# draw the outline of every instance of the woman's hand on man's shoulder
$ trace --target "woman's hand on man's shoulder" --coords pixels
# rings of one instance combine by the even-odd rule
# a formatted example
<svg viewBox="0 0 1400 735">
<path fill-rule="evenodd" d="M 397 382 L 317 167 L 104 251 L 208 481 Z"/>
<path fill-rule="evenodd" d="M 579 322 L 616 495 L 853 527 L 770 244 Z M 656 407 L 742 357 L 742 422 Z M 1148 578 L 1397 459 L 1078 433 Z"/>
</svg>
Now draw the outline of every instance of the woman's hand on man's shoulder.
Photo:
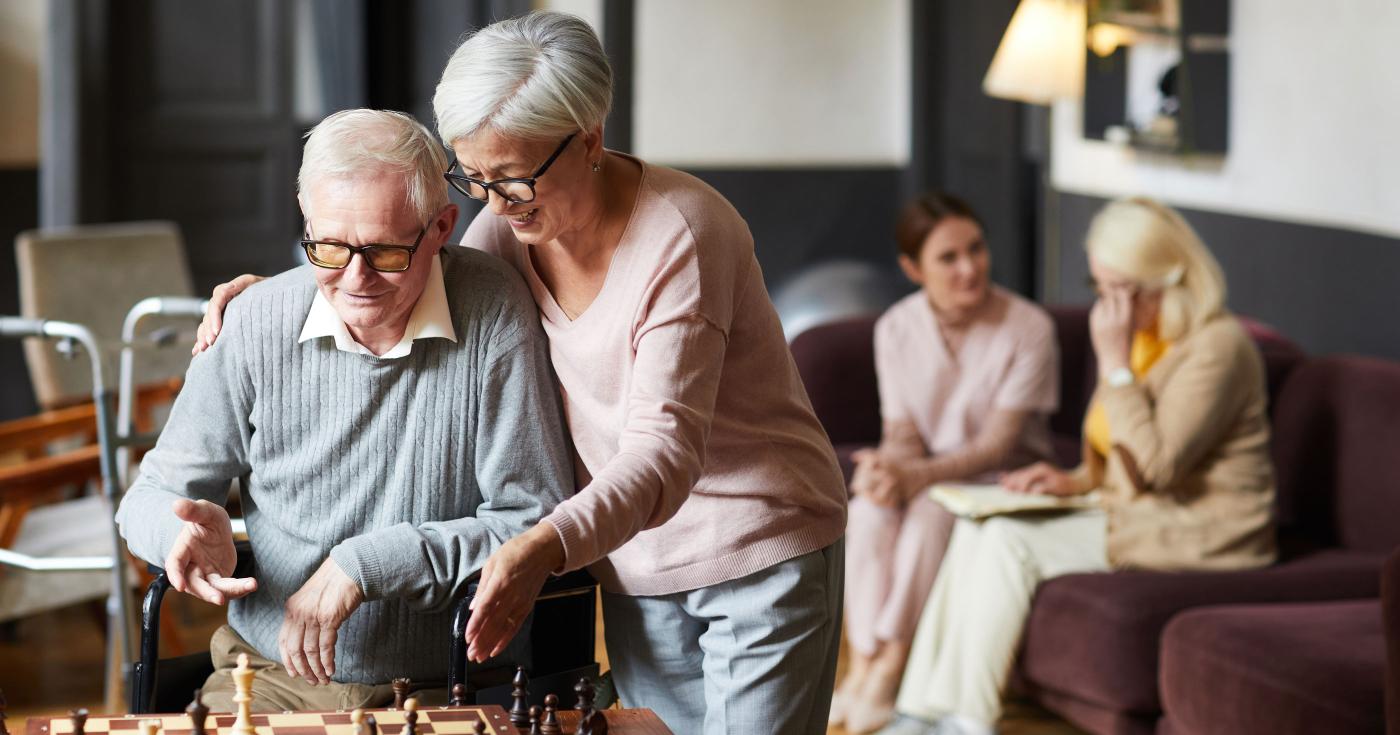
<svg viewBox="0 0 1400 735">
<path fill-rule="evenodd" d="M 265 279 L 265 277 L 249 274 L 243 274 L 228 282 L 220 284 L 213 289 L 209 303 L 197 332 L 196 340 L 191 352 L 192 356 L 197 355 L 214 344 L 223 325 L 223 313 L 229 302 L 252 285 Z"/>
</svg>

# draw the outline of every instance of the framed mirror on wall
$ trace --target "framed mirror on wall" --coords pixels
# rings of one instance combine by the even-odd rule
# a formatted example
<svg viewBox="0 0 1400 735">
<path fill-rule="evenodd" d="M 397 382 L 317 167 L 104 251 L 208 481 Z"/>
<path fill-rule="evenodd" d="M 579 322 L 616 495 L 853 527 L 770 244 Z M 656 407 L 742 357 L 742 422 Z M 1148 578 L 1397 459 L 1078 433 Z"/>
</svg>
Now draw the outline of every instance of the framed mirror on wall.
<svg viewBox="0 0 1400 735">
<path fill-rule="evenodd" d="M 1229 3 L 1212 0 L 1087 0 L 1083 136 L 1125 144 L 1139 149 L 1170 154 L 1224 154 L 1228 147 L 1229 105 Z"/>
</svg>

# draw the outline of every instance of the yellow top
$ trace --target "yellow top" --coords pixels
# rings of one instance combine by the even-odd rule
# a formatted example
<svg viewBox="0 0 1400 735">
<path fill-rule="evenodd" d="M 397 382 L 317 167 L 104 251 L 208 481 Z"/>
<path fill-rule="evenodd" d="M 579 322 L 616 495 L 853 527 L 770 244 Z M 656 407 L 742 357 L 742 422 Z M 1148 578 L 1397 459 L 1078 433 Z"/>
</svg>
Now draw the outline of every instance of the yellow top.
<svg viewBox="0 0 1400 735">
<path fill-rule="evenodd" d="M 1129 367 L 1136 379 L 1140 381 L 1157 361 L 1164 355 L 1171 346 L 1171 342 L 1159 339 L 1156 331 L 1135 331 L 1130 351 Z M 1111 446 L 1111 435 L 1107 414 L 1100 402 L 1096 401 L 1091 404 L 1085 418 L 1083 431 L 1085 439 L 1093 450 L 1101 456 L 1107 457 Z"/>
</svg>

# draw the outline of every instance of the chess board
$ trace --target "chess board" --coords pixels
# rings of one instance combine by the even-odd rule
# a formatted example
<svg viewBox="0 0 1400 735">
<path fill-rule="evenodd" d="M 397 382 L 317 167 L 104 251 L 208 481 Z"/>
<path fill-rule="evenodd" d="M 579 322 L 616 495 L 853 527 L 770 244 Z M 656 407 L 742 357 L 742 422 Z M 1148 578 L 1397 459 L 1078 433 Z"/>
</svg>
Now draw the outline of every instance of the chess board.
<svg viewBox="0 0 1400 735">
<path fill-rule="evenodd" d="M 419 707 L 416 728 L 418 735 L 471 735 L 478 718 L 487 721 L 487 735 L 520 735 L 520 731 L 511 725 L 504 709 L 496 705 L 471 705 L 459 707 Z M 350 711 L 337 712 L 292 712 L 277 714 L 254 714 L 251 719 L 259 735 L 353 735 Z M 162 735 L 190 735 L 192 728 L 191 718 L 185 714 L 89 716 L 84 727 L 85 735 L 139 735 L 142 720 L 159 720 Z M 36 717 L 29 720 L 26 735 L 73 735 L 72 721 L 67 717 Z M 383 735 L 398 735 L 404 724 L 404 711 L 392 709 L 366 709 L 365 716 L 373 715 Z M 206 720 L 207 735 L 229 735 L 236 716 L 230 713 L 211 713 Z"/>
</svg>

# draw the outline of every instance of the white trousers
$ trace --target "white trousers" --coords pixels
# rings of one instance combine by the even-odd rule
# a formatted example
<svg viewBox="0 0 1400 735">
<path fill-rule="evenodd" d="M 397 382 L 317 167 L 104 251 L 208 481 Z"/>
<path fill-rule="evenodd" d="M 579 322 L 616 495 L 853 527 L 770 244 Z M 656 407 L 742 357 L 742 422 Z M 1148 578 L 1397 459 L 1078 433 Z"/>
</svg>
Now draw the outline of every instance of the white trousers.
<svg viewBox="0 0 1400 735">
<path fill-rule="evenodd" d="M 978 522 L 960 519 L 955 526 L 948 552 L 921 617 L 897 702 L 897 711 L 931 721 L 957 714 L 990 725 L 1001 715 L 1003 692 L 1037 585 L 1041 582 L 1065 574 L 1108 570 L 1105 552 L 1106 518 L 1101 510 L 1042 516 L 1001 516 Z"/>
</svg>

